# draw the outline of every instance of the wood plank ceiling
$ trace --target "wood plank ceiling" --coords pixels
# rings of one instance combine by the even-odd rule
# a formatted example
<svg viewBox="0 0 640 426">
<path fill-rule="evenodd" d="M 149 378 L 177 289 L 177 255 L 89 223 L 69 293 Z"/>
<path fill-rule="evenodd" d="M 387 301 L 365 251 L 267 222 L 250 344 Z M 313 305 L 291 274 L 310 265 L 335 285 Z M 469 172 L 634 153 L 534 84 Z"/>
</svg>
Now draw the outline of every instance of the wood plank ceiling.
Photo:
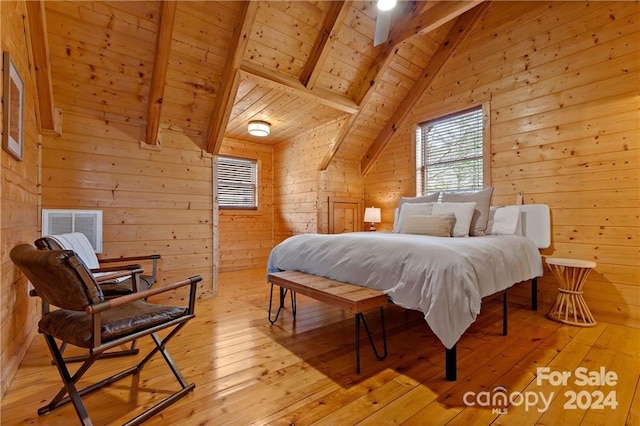
<svg viewBox="0 0 640 426">
<path fill-rule="evenodd" d="M 374 1 L 277 1 L 233 2 L 229 1 L 129 2 L 48 1 L 31 4 L 30 20 L 35 65 L 38 84 L 48 90 L 39 90 L 41 127 L 53 130 L 56 111 L 61 110 L 141 125 L 141 141 L 150 145 L 158 144 L 163 128 L 181 129 L 203 149 L 216 154 L 225 137 L 273 145 L 333 121 L 344 122 L 321 167 L 326 168 L 334 157 L 360 161 L 366 169 L 392 134 L 417 89 L 422 89 L 451 54 L 449 41 L 470 29 L 488 6 L 476 7 L 482 0 L 469 1 L 402 1 L 394 12 L 388 42 L 373 48 L 373 38 L 377 9 Z M 263 120 L 271 123 L 271 135 L 265 139 L 249 136 L 246 131 L 249 120 Z"/>
</svg>

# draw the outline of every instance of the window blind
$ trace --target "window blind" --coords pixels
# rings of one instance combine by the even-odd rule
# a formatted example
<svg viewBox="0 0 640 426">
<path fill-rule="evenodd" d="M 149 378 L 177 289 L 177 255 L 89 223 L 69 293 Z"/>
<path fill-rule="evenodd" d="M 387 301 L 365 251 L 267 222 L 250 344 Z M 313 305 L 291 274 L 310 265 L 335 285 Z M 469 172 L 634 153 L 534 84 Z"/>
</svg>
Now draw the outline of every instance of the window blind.
<svg viewBox="0 0 640 426">
<path fill-rule="evenodd" d="M 416 144 L 417 176 L 417 193 L 422 194 L 437 191 L 468 189 L 479 189 L 483 187 L 483 120 L 482 107 L 422 123 L 417 127 Z"/>
<path fill-rule="evenodd" d="M 218 156 L 216 161 L 217 169 L 217 178 L 218 202 L 220 208 L 253 209 L 257 207 L 257 161 L 255 160 Z"/>
</svg>

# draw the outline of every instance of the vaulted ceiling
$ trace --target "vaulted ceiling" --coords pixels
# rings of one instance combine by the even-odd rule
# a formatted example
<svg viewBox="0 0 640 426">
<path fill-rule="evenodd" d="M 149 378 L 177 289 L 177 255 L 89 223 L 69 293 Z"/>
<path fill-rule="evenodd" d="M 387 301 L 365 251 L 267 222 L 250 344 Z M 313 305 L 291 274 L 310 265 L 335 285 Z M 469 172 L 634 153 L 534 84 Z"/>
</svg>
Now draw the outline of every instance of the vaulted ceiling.
<svg viewBox="0 0 640 426">
<path fill-rule="evenodd" d="M 43 129 L 54 129 L 58 110 L 139 124 L 143 142 L 155 146 L 164 128 L 180 129 L 208 152 L 216 153 L 226 137 L 273 145 L 334 121 L 341 127 L 320 168 L 326 168 L 334 157 L 360 161 L 365 170 L 387 142 L 420 92 L 424 91 L 487 7 L 481 0 L 467 1 L 402 1 L 394 11 L 388 41 L 374 48 L 373 37 L 377 13 L 375 1 L 201 1 L 158 2 L 120 1 L 109 2 L 65 1 L 28 2 L 30 33 L 38 86 L 39 120 Z M 248 122 L 255 119 L 271 122 L 271 136 L 259 139 L 246 133 Z"/>
</svg>

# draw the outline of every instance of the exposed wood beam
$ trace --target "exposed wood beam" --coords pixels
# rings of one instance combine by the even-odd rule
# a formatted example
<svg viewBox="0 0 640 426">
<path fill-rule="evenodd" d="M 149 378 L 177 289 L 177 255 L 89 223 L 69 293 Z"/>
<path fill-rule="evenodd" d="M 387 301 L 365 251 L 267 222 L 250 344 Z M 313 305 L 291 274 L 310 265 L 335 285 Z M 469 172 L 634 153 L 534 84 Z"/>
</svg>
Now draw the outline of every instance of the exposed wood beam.
<svg viewBox="0 0 640 426">
<path fill-rule="evenodd" d="M 353 125 L 357 119 L 358 114 L 353 114 L 343 123 L 334 141 L 331 145 L 329 151 L 325 156 L 319 168 L 320 172 L 326 170 L 331 162 L 340 146 L 339 142 L 343 141 L 351 130 Z"/>
<path fill-rule="evenodd" d="M 156 49 L 149 98 L 147 114 L 146 136 L 143 139 L 146 144 L 160 146 L 158 135 L 167 72 L 176 10 L 177 6 L 176 1 L 163 1 L 161 5 L 160 21 L 158 27 L 158 33 L 156 39 Z"/>
<path fill-rule="evenodd" d="M 399 33 L 394 36 L 400 42 L 418 34 L 425 34 L 437 28 L 458 17 L 464 13 L 470 10 L 486 0 L 472 0 L 470 1 L 442 1 L 412 18 L 408 24 L 396 29 Z"/>
<path fill-rule="evenodd" d="M 240 72 L 259 80 L 261 85 L 277 89 L 314 102 L 348 113 L 353 114 L 358 111 L 358 107 L 352 99 L 346 96 L 337 94 L 321 88 L 317 87 L 312 90 L 307 88 L 296 78 L 288 75 L 262 66 L 246 60 L 241 63 Z"/>
<path fill-rule="evenodd" d="M 396 19 L 387 41 L 379 47 L 378 53 L 361 84 L 355 98 L 356 103 L 360 106 L 360 111 L 368 102 L 374 92 L 373 88 L 395 57 L 398 45 L 413 35 L 420 33 L 426 33 L 436 29 L 482 2 L 484 0 L 476 0 L 472 1 L 450 1 L 440 2 L 423 12 L 419 10 L 417 3 L 409 4 L 410 9 L 404 11 L 401 19 Z M 357 120 L 357 116 L 349 121 L 347 128 L 342 128 L 339 136 L 331 147 L 321 164 L 320 171 L 325 170 L 346 138 L 351 132 L 351 128 Z"/>
<path fill-rule="evenodd" d="M 440 46 L 407 96 L 400 104 L 392 116 L 387 122 L 361 161 L 361 174 L 366 176 L 382 151 L 387 145 L 397 130 L 402 127 L 409 113 L 433 81 L 440 73 L 450 59 L 468 36 L 475 25 L 481 18 L 489 6 L 489 1 L 469 11 L 458 18 L 456 23 L 449 32 L 445 40 Z"/>
<path fill-rule="evenodd" d="M 337 37 L 337 33 L 343 25 L 346 17 L 352 5 L 352 1 L 336 1 L 330 2 L 330 6 L 322 28 L 309 57 L 301 74 L 300 79 L 303 85 L 310 89 L 314 87 L 319 75 Z"/>
<path fill-rule="evenodd" d="M 220 148 L 235 99 L 240 81 L 239 69 L 243 59 L 248 43 L 250 36 L 250 32 L 254 22 L 257 13 L 259 2 L 255 1 L 246 1 L 241 3 L 238 20 L 235 26 L 230 45 L 229 53 L 223 76 L 222 89 L 218 97 L 210 123 L 207 136 L 207 151 L 215 155 L 218 153 Z"/>
<path fill-rule="evenodd" d="M 394 25 L 387 42 L 380 46 L 380 49 L 361 85 L 355 97 L 356 102 L 360 105 L 366 104 L 373 88 L 395 56 L 396 46 L 410 37 L 419 33 L 427 33 L 436 29 L 459 16 L 484 0 L 475 0 L 473 1 L 442 1 L 422 13 L 415 15 L 416 9 L 414 8 L 404 14 L 407 19 L 399 20 Z"/>
<path fill-rule="evenodd" d="M 37 114 L 39 118 L 40 126 L 41 130 L 49 130 L 60 134 L 59 121 L 55 118 L 60 116 L 60 110 L 56 113 L 54 106 L 50 60 L 44 2 L 37 0 L 37 1 L 26 1 L 29 26 L 30 43 L 34 66 L 37 91 Z"/>
<path fill-rule="evenodd" d="M 348 136 L 361 113 L 364 107 L 368 102 L 373 93 L 373 87 L 378 77 L 382 72 L 391 62 L 395 55 L 393 54 L 396 49 L 396 44 L 391 35 L 387 41 L 378 47 L 378 53 L 366 76 L 362 81 L 355 100 L 358 106 L 358 111 L 346 123 L 341 129 L 335 140 L 331 145 L 329 151 L 322 160 L 319 170 L 322 171 L 326 170 L 332 160 Z M 406 9 L 402 15 L 405 19 L 396 20 L 395 25 L 402 26 L 407 17 L 412 16 L 416 10 L 416 3 L 412 3 L 407 11 Z"/>
</svg>

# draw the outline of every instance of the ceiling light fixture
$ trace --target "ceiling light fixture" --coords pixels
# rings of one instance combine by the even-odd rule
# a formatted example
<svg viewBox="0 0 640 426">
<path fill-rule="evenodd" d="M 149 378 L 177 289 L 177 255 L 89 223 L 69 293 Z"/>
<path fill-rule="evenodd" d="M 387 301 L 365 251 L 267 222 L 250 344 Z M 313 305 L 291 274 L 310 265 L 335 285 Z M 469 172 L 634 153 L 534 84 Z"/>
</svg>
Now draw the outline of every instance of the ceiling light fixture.
<svg viewBox="0 0 640 426">
<path fill-rule="evenodd" d="M 395 0 L 378 0 L 377 2 L 377 6 L 379 10 L 384 11 L 388 11 L 392 9 L 396 6 L 397 1 Z"/>
<path fill-rule="evenodd" d="M 248 125 L 248 134 L 259 137 L 267 137 L 270 133 L 270 123 L 263 121 L 250 121 Z"/>
</svg>

